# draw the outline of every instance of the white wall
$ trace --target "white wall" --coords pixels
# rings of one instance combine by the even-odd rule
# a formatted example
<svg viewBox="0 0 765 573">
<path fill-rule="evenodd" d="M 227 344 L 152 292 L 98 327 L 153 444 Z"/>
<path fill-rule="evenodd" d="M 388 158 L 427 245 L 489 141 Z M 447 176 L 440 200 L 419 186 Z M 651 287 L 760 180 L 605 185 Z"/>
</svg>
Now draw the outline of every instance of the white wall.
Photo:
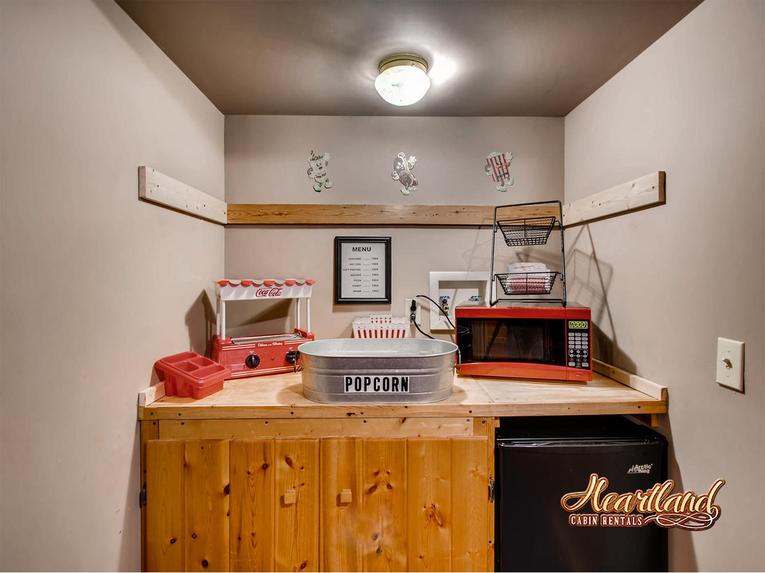
<svg viewBox="0 0 765 573">
<path fill-rule="evenodd" d="M 0 284 L 1 291 L 0 390 L 0 569 L 112 570 L 140 568 L 136 392 L 150 383 L 153 361 L 160 356 L 190 348 L 204 351 L 205 327 L 204 292 L 223 271 L 223 228 L 137 201 L 137 166 L 146 163 L 222 198 L 224 181 L 222 116 L 113 1 L 2 1 L 0 5 L 0 182 L 2 186 Z"/>
<path fill-rule="evenodd" d="M 592 305 L 600 330 L 600 357 L 669 386 L 670 410 L 668 430 L 673 440 L 673 475 L 685 489 L 705 490 L 717 477 L 728 480 L 719 496 L 723 516 L 710 531 L 691 534 L 672 531 L 671 557 L 673 569 L 765 569 L 762 517 L 765 507 L 762 490 L 765 473 L 765 306 L 763 297 L 765 278 L 765 155 L 765 3 L 759 0 L 707 0 L 565 118 L 565 199 L 569 201 L 661 168 L 667 171 L 667 205 L 569 231 L 571 296 Z M 739 394 L 715 384 L 716 337 L 721 336 L 746 341 L 746 394 Z"/>
<path fill-rule="evenodd" d="M 228 203 L 499 204 L 563 198 L 563 120 L 559 118 L 354 117 L 228 116 L 226 120 L 226 194 Z M 272 227 L 238 227 L 226 229 L 226 274 L 230 277 L 305 276 L 316 279 L 313 310 L 314 329 L 319 337 L 350 336 L 352 317 L 375 311 L 404 315 L 404 298 L 427 292 L 429 271 L 489 270 L 491 230 L 463 228 Z M 392 306 L 333 305 L 333 238 L 337 236 L 392 236 Z M 279 330 L 283 325 L 284 305 L 269 306 L 261 302 L 250 305 L 230 305 L 232 332 Z M 517 181 L 508 193 L 497 192 L 490 178 L 483 173 L 484 158 L 492 151 L 511 151 L 515 156 L 511 167 Z M 406 198 L 391 177 L 394 156 L 401 151 L 419 158 L 414 170 L 420 181 L 419 189 Z M 309 150 L 331 153 L 329 171 L 335 187 L 320 193 L 314 192 L 306 173 Z M 423 323 L 429 324 L 428 314 L 423 313 Z"/>
</svg>

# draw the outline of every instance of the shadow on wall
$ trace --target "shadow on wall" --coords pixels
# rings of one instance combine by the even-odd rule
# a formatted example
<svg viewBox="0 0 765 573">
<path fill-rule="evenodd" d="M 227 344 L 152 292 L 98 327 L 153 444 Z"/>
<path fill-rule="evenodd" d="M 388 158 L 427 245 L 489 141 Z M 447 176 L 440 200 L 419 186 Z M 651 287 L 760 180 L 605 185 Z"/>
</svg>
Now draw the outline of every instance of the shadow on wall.
<svg viewBox="0 0 765 573">
<path fill-rule="evenodd" d="M 614 275 L 613 266 L 598 259 L 595 245 L 588 225 L 584 225 L 577 232 L 573 240 L 569 244 L 566 261 L 567 267 L 569 300 L 592 308 L 593 330 L 593 356 L 601 360 L 630 372 L 637 372 L 636 363 L 620 348 L 614 321 L 608 301 L 609 288 Z M 670 570 L 679 571 L 697 571 L 698 567 L 693 542 L 692 532 L 674 527 L 669 533 L 669 558 Z M 669 441 L 668 462 L 668 476 L 676 482 L 675 491 L 684 491 L 681 471 L 675 455 L 671 424 L 668 416 L 663 416 L 659 430 Z"/>
<path fill-rule="evenodd" d="M 669 571 L 698 571 L 698 565 L 694 547 L 693 532 L 679 528 L 670 528 L 669 533 Z M 668 457 L 668 476 L 675 481 L 675 492 L 684 491 L 684 485 L 681 471 L 675 454 L 671 423 L 669 416 L 662 416 L 660 426 L 656 429 L 665 436 L 669 442 Z"/>
<path fill-rule="evenodd" d="M 211 352 L 212 337 L 215 332 L 216 320 L 216 313 L 213 305 L 206 290 L 203 290 L 190 307 L 185 316 L 185 323 L 187 327 L 191 350 L 203 355 L 209 356 Z"/>
<path fill-rule="evenodd" d="M 206 291 L 203 290 L 189 308 L 185 315 L 185 323 L 188 330 L 189 342 L 189 350 L 194 351 L 206 356 L 210 356 L 212 348 L 212 337 L 215 332 L 216 317 L 214 308 Z M 151 364 L 150 369 L 148 386 L 154 386 L 160 381 L 153 364 Z"/>
<path fill-rule="evenodd" d="M 598 259 L 589 225 L 583 225 L 570 243 L 566 257 L 568 297 L 570 301 L 591 308 L 593 325 L 593 356 L 600 360 L 631 372 L 636 372 L 636 364 L 619 346 L 617 333 L 608 300 L 608 294 L 614 272 L 613 266 Z"/>
</svg>

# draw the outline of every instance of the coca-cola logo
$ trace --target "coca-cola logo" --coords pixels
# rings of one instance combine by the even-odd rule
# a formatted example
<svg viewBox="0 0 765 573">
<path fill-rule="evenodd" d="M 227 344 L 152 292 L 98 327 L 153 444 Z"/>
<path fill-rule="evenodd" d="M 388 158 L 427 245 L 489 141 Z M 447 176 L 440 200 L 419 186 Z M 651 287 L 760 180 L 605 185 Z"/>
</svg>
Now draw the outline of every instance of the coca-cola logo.
<svg viewBox="0 0 765 573">
<path fill-rule="evenodd" d="M 282 287 L 266 287 L 264 288 L 258 288 L 255 293 L 257 297 L 277 297 L 282 295 Z"/>
</svg>

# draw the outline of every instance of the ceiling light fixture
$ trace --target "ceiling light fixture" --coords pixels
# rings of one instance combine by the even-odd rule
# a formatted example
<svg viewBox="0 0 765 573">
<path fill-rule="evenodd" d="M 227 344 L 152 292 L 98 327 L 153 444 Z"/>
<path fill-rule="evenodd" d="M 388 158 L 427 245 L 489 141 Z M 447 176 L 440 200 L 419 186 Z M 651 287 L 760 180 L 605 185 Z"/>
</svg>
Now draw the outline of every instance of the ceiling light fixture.
<svg viewBox="0 0 765 573">
<path fill-rule="evenodd" d="M 380 96 L 390 104 L 398 106 L 406 106 L 411 105 L 422 99 L 429 89 L 431 82 L 427 74 L 428 70 L 428 65 L 425 59 L 417 55 L 411 54 L 395 54 L 382 60 L 379 65 L 379 74 L 375 81 L 375 87 Z"/>
</svg>

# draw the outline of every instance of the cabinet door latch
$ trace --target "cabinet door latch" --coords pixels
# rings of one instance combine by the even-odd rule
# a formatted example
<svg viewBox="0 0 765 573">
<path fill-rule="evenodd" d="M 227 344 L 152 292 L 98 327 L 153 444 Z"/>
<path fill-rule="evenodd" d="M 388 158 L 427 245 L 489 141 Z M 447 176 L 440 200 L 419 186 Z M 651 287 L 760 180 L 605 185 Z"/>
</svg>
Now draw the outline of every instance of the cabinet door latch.
<svg viewBox="0 0 765 573">
<path fill-rule="evenodd" d="M 147 497 L 146 484 L 144 483 L 139 493 L 139 507 L 145 507 L 147 502 Z"/>
<path fill-rule="evenodd" d="M 490 503 L 494 503 L 495 499 L 495 481 L 493 477 L 491 477 L 488 481 L 488 495 L 489 501 Z"/>
</svg>

